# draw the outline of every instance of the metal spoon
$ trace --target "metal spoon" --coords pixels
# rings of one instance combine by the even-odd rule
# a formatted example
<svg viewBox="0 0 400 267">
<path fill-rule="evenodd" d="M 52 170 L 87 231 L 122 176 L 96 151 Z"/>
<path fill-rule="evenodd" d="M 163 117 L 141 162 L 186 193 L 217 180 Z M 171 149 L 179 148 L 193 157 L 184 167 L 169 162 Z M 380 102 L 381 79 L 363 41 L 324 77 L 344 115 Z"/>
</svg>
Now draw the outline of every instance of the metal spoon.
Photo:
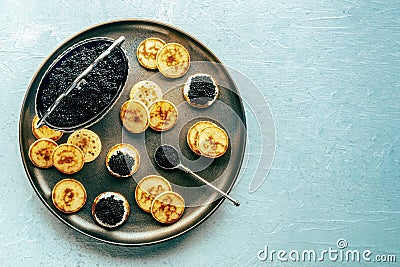
<svg viewBox="0 0 400 267">
<path fill-rule="evenodd" d="M 158 166 L 164 169 L 172 170 L 173 169 L 179 169 L 191 175 L 210 187 L 232 202 L 235 206 L 239 206 L 240 202 L 236 200 L 200 176 L 195 173 L 187 167 L 182 164 L 180 160 L 178 151 L 172 146 L 168 145 L 160 145 L 156 150 L 154 156 L 155 161 Z"/>
</svg>

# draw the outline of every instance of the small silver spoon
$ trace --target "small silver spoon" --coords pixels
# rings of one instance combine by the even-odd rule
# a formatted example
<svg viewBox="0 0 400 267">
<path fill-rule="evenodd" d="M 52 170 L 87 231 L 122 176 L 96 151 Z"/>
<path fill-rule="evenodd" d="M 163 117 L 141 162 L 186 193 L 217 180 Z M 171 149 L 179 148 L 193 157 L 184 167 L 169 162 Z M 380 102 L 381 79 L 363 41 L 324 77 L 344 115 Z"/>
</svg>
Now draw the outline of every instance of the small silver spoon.
<svg viewBox="0 0 400 267">
<path fill-rule="evenodd" d="M 235 206 L 239 206 L 240 202 L 236 200 L 229 195 L 218 188 L 200 176 L 195 173 L 187 167 L 186 167 L 181 163 L 178 151 L 172 146 L 168 145 L 160 145 L 156 150 L 154 156 L 155 161 L 158 166 L 164 169 L 170 170 L 175 169 L 179 169 L 191 175 L 215 190 L 223 196 L 232 202 Z"/>
</svg>

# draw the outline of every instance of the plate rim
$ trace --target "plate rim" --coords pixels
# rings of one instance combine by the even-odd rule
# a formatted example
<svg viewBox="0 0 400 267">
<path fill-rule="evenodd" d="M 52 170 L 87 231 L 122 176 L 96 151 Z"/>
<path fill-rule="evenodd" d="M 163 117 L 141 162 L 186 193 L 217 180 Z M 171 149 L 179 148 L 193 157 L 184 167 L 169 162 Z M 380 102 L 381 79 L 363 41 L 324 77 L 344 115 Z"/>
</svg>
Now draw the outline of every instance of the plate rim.
<svg viewBox="0 0 400 267">
<path fill-rule="evenodd" d="M 27 87 L 21 106 L 19 118 L 19 148 L 24 169 L 30 183 L 36 194 L 44 205 L 47 207 L 48 211 L 66 225 L 81 234 L 98 241 L 108 244 L 126 247 L 136 247 L 152 245 L 162 243 L 173 239 L 185 234 L 198 226 L 210 217 L 221 205 L 226 199 L 222 197 L 214 202 L 217 202 L 213 208 L 202 218 L 197 222 L 188 228 L 183 230 L 178 233 L 162 239 L 153 241 L 137 243 L 124 243 L 100 238 L 90 234 L 69 223 L 53 210 L 36 187 L 28 169 L 26 156 L 25 158 L 22 142 L 23 138 L 23 124 L 22 126 L 25 104 L 29 94 L 30 89 L 43 67 L 54 54 L 64 45 L 86 32 L 98 27 L 103 27 L 109 24 L 120 23 L 149 23 L 168 28 L 187 36 L 202 46 L 211 56 L 215 58 L 217 63 L 224 65 L 221 61 L 212 51 L 212 50 L 198 39 L 186 31 L 168 23 L 152 19 L 138 18 L 128 18 L 124 19 L 117 19 L 94 24 L 79 31 L 63 41 L 45 57 L 32 77 Z M 247 128 L 245 111 L 242 99 L 239 90 L 235 81 L 224 66 L 224 71 L 227 73 L 235 87 L 237 89 L 235 93 L 238 97 L 243 115 L 244 116 L 240 118 L 243 123 L 244 127 L 243 149 L 241 149 L 241 160 L 231 184 L 226 192 L 230 193 L 234 186 L 240 173 L 247 144 Z"/>
</svg>

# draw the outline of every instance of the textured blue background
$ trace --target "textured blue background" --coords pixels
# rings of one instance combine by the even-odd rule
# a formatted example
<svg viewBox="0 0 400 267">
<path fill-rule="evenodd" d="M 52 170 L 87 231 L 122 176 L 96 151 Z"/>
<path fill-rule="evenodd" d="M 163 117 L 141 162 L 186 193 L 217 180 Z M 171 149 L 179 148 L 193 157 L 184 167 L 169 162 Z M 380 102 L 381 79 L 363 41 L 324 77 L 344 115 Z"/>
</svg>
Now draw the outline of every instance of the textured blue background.
<svg viewBox="0 0 400 267">
<path fill-rule="evenodd" d="M 209 1 L 85 1 L 52 1 L 26 0 L 16 1 L 2 0 L 0 4 L 1 15 L 0 58 L 1 104 L 0 113 L 0 160 L 0 258 L 2 266 L 118 266 L 149 265 L 215 266 L 224 265 L 237 266 L 252 265 L 267 266 L 267 262 L 259 262 L 256 253 L 266 245 L 273 249 L 320 250 L 335 247 L 338 238 L 346 238 L 350 249 L 371 249 L 375 254 L 395 254 L 400 263 L 400 92 L 400 5 L 398 1 L 314 1 L 308 4 L 298 0 L 284 1 Z M 77 233 L 60 222 L 44 207 L 29 184 L 20 159 L 18 143 L 18 117 L 25 92 L 32 76 L 48 54 L 66 39 L 81 30 L 94 24 L 120 18 L 148 18 L 170 23 L 187 31 L 209 46 L 223 62 L 243 73 L 257 85 L 269 102 L 276 124 L 276 153 L 270 174 L 264 184 L 254 193 L 247 192 L 251 177 L 243 177 L 231 194 L 243 203 L 239 210 L 227 202 L 202 225 L 189 233 L 172 241 L 152 246 L 137 248 L 116 247 L 98 242 Z M 292 266 L 295 264 L 273 261 L 270 266 Z M 257 128 L 249 127 L 250 137 L 257 136 Z M 252 145 L 247 153 L 257 154 L 258 148 Z M 326 266 L 339 266 L 345 264 L 325 261 Z M 252 170 L 256 165 L 251 161 L 245 168 Z M 294 266 L 310 266 L 310 263 L 298 263 Z M 361 266 L 366 263 L 352 264 L 350 266 Z M 248 124 L 256 125 L 251 118 Z"/>
</svg>

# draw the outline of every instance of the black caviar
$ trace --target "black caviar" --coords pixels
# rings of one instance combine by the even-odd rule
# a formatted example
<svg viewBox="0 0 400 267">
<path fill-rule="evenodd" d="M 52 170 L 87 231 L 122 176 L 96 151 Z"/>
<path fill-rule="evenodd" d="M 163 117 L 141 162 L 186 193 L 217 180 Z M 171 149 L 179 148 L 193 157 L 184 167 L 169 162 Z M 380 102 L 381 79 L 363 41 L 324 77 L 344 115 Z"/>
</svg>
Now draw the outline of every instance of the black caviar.
<svg viewBox="0 0 400 267">
<path fill-rule="evenodd" d="M 110 168 L 113 172 L 123 176 L 129 175 L 135 163 L 135 159 L 129 154 L 127 153 L 125 154 L 120 151 L 117 151 L 116 153 L 111 156 L 108 163 Z"/>
<path fill-rule="evenodd" d="M 173 168 L 179 165 L 180 163 L 179 155 L 175 148 L 169 145 L 163 145 L 159 147 L 158 147 L 155 153 L 155 160 L 156 162 L 160 167 L 170 169 L 168 168 Z"/>
<path fill-rule="evenodd" d="M 84 78 L 85 82 L 80 85 L 80 89 L 76 88 L 69 93 L 49 116 L 46 121 L 52 125 L 59 127 L 71 127 L 79 125 L 90 120 L 99 114 L 113 102 L 117 97 L 126 78 L 127 69 L 125 56 L 121 50 L 117 49 L 113 49 L 109 55 L 97 64 L 93 70 Z M 43 115 L 54 102 L 60 94 L 64 92 L 81 73 L 104 51 L 111 45 L 112 41 L 99 40 L 82 44 L 65 55 L 47 74 L 43 79 L 38 90 L 37 102 L 39 113 Z"/>
<path fill-rule="evenodd" d="M 200 75 L 198 76 L 194 76 L 191 80 L 189 87 L 188 96 L 191 102 L 195 104 L 204 105 L 208 103 L 206 102 L 212 101 L 215 97 L 217 93 L 216 87 L 211 77 L 204 75 Z"/>
<path fill-rule="evenodd" d="M 95 214 L 98 219 L 102 222 L 109 225 L 115 225 L 123 220 L 125 212 L 124 203 L 122 200 L 116 200 L 113 195 L 110 196 L 105 198 L 101 198 L 95 206 L 94 211 Z"/>
</svg>

